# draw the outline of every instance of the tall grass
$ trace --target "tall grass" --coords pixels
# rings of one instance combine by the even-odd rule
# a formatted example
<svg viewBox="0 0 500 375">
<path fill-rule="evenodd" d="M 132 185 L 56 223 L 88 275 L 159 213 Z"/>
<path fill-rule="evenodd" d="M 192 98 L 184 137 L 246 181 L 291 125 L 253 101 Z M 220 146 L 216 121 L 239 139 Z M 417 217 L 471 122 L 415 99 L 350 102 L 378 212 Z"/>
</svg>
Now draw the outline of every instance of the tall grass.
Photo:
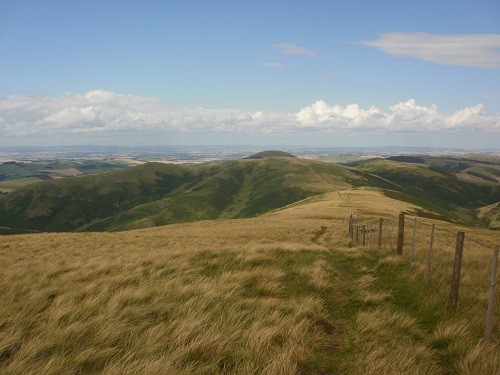
<svg viewBox="0 0 500 375">
<path fill-rule="evenodd" d="M 327 250 L 313 234 L 326 222 L 324 218 L 304 218 L 294 223 L 286 216 L 276 215 L 250 220 L 204 222 L 123 233 L 47 234 L 2 237 L 0 245 L 2 308 L 0 312 L 0 372 L 7 374 L 36 373 L 170 374 L 294 374 L 309 366 L 314 351 L 321 350 L 324 334 L 317 322 L 328 320 L 320 293 L 333 287 L 334 273 L 323 257 Z"/>
<path fill-rule="evenodd" d="M 118 233 L 37 234 L 0 237 L 0 374 L 318 374 L 483 373 L 494 374 L 498 369 L 498 330 L 492 343 L 483 342 L 480 315 L 485 314 L 484 303 L 475 310 L 461 306 L 456 312 L 447 313 L 440 289 L 424 287 L 420 264 L 411 272 L 406 258 L 395 257 L 390 251 L 355 247 L 347 238 L 347 218 L 354 208 L 370 207 L 360 212 L 360 217 L 392 216 L 401 211 L 411 211 L 413 206 L 385 197 L 377 191 L 360 189 L 322 195 L 254 219 L 206 221 Z M 471 276 L 464 276 L 464 301 L 484 302 L 482 260 L 467 269 Z M 445 279 L 447 256 L 436 252 L 433 284 Z"/>
<path fill-rule="evenodd" d="M 354 355 L 352 365 L 359 374 L 429 373 L 436 374 L 500 374 L 500 289 L 496 289 L 495 302 L 493 340 L 489 342 L 484 341 L 484 335 L 493 250 L 491 244 L 500 244 L 500 233 L 482 229 L 464 227 L 429 219 L 418 219 L 414 266 L 410 269 L 413 238 L 413 216 L 406 219 L 403 257 L 396 256 L 390 249 L 390 241 L 383 241 L 384 248 L 380 249 L 367 247 L 358 249 L 363 255 L 358 257 L 366 260 L 357 282 L 356 295 L 362 306 L 352 327 Z M 458 309 L 447 310 L 453 267 L 457 231 L 464 231 L 466 235 L 462 264 Z M 425 283 L 430 242 L 430 224 L 436 225 L 432 259 L 430 285 Z M 367 222 L 376 219 L 375 212 L 369 207 L 361 215 Z"/>
</svg>

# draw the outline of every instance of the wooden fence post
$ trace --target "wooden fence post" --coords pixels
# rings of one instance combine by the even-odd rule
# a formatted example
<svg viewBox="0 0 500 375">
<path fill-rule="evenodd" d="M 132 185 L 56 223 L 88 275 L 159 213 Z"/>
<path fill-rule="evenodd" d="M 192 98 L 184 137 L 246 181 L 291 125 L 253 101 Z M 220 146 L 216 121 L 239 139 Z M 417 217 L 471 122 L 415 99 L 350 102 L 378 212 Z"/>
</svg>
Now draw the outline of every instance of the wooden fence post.
<svg viewBox="0 0 500 375">
<path fill-rule="evenodd" d="M 393 250 L 394 246 L 394 218 L 392 218 L 391 235 L 391 250 Z"/>
<path fill-rule="evenodd" d="M 356 242 L 356 246 L 359 242 L 359 225 L 357 225 L 355 226 L 356 230 L 356 237 L 355 235 Z"/>
<path fill-rule="evenodd" d="M 411 268 L 415 267 L 414 266 L 414 262 L 416 243 L 417 225 L 417 220 L 416 218 L 414 219 L 413 234 L 412 248 L 411 261 Z"/>
<path fill-rule="evenodd" d="M 388 219 L 385 220 L 385 226 L 384 224 L 385 229 L 384 234 L 384 249 L 388 248 L 387 247 L 388 230 Z"/>
<path fill-rule="evenodd" d="M 352 224 L 352 213 L 349 217 L 349 235 L 352 239 L 353 236 L 352 227 L 353 222 Z"/>
<path fill-rule="evenodd" d="M 379 225 L 378 242 L 378 249 L 381 249 L 382 241 L 383 224 L 383 220 L 381 217 L 379 220 Z"/>
<path fill-rule="evenodd" d="M 397 243 L 397 254 L 401 257 L 403 252 L 404 234 L 404 222 L 405 216 L 402 212 L 399 216 L 398 234 Z"/>
<path fill-rule="evenodd" d="M 464 232 L 458 232 L 457 235 L 455 254 L 453 271 L 451 288 L 450 289 L 450 296 L 448 304 L 448 309 L 455 309 L 458 305 L 458 295 L 460 279 L 461 264 L 463 251 L 464 239 Z"/>
<path fill-rule="evenodd" d="M 354 239 L 354 227 L 356 223 L 354 218 L 351 213 L 350 220 L 350 234 L 352 239 Z"/>
<path fill-rule="evenodd" d="M 497 267 L 498 263 L 499 246 L 494 246 L 494 251 L 492 263 L 492 270 L 490 286 L 490 290 L 488 306 L 487 319 L 485 332 L 485 336 L 486 340 L 491 340 L 492 324 L 493 313 L 494 295 L 496 280 Z"/>
<path fill-rule="evenodd" d="M 429 251 L 427 268 L 426 279 L 426 285 L 428 285 L 430 284 L 431 264 L 433 247 L 434 237 L 435 224 L 432 224 L 430 238 L 430 246 Z"/>
<path fill-rule="evenodd" d="M 365 246 L 366 244 L 366 225 L 363 225 L 362 228 L 362 245 Z"/>
</svg>

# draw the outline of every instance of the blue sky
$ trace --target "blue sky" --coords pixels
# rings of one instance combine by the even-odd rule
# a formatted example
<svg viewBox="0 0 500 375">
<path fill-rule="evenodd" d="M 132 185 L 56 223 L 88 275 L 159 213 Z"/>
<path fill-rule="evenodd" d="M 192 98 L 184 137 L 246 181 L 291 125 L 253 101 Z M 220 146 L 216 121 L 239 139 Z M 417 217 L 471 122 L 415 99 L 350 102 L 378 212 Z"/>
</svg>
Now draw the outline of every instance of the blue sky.
<svg viewBox="0 0 500 375">
<path fill-rule="evenodd" d="M 0 146 L 38 144 L 74 144 L 91 143 L 128 145 L 199 144 L 296 144 L 329 146 L 405 145 L 484 148 L 500 148 L 500 5 L 497 0 L 455 1 L 247 1 L 106 1 L 0 0 Z"/>
</svg>

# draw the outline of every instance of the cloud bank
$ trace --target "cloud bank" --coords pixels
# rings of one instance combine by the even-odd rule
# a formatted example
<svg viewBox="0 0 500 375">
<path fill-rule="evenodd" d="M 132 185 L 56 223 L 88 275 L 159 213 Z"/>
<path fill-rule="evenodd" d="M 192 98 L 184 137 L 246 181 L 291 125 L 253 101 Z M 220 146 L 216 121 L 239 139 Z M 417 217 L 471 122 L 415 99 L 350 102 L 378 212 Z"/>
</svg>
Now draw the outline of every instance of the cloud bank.
<svg viewBox="0 0 500 375">
<path fill-rule="evenodd" d="M 407 56 L 439 64 L 454 65 L 482 68 L 493 68 L 500 69 L 500 35 L 496 34 L 475 34 L 453 35 L 436 35 L 425 33 L 387 33 L 381 35 L 378 39 L 359 42 L 362 44 L 375 47 L 389 54 L 397 56 Z"/>
<path fill-rule="evenodd" d="M 385 111 L 373 106 L 366 109 L 356 104 L 342 105 L 330 105 L 320 100 L 293 113 L 266 111 L 253 111 L 237 109 L 210 109 L 173 106 L 157 98 L 124 95 L 102 90 L 94 90 L 83 94 L 68 93 L 60 97 L 36 96 L 13 96 L 0 99 L 0 146 L 5 139 L 22 140 L 29 137 L 47 138 L 55 135 L 77 140 L 88 136 L 111 135 L 118 139 L 123 136 L 146 135 L 196 134 L 200 135 L 230 133 L 239 135 L 252 134 L 296 134 L 315 132 L 319 134 L 339 134 L 362 133 L 368 134 L 399 133 L 415 133 L 500 132 L 500 114 L 487 115 L 482 104 L 464 108 L 450 114 L 441 114 L 436 105 L 420 106 L 412 99 L 392 105 Z"/>
</svg>

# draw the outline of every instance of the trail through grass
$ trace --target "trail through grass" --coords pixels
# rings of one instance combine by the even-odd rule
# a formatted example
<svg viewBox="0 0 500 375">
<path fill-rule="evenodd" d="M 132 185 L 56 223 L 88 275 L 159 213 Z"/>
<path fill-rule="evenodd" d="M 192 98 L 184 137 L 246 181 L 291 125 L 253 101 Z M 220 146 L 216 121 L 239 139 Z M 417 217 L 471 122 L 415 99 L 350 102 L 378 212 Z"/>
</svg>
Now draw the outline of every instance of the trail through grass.
<svg viewBox="0 0 500 375">
<path fill-rule="evenodd" d="M 414 209 L 410 205 L 392 200 L 373 190 L 350 190 L 314 198 L 254 219 L 208 221 L 119 233 L 38 234 L 0 237 L 0 293 L 3 299 L 0 314 L 0 374 L 159 374 L 430 374 L 495 374 L 499 370 L 498 327 L 492 343 L 483 342 L 481 327 L 469 320 L 474 311 L 464 308 L 448 314 L 439 290 L 425 288 L 418 268 L 410 272 L 406 258 L 397 258 L 389 251 L 355 247 L 347 237 L 347 218 L 352 209 L 369 205 L 371 211 L 360 214 L 387 216 Z"/>
</svg>

